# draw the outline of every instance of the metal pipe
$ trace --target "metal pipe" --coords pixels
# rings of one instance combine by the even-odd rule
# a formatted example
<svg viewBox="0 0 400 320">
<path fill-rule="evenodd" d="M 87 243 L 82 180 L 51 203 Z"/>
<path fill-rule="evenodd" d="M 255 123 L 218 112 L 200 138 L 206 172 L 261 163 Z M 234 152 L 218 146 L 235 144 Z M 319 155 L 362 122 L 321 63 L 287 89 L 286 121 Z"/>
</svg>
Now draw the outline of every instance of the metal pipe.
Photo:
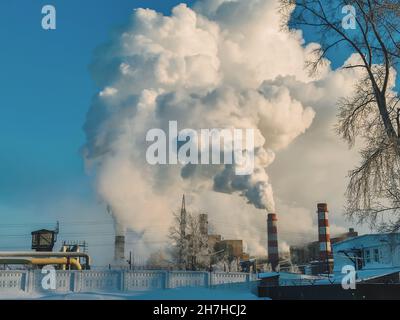
<svg viewBox="0 0 400 320">
<path fill-rule="evenodd" d="M 38 252 L 34 251 L 22 252 L 16 251 L 18 252 L 9 252 L 4 251 L 0 252 L 0 257 L 82 257 L 90 259 L 89 255 L 87 253 L 81 252 Z"/>
<path fill-rule="evenodd" d="M 18 257 L 33 257 L 31 258 L 40 257 L 49 258 L 53 257 L 68 258 L 85 258 L 86 266 L 87 270 L 90 266 L 90 257 L 87 253 L 79 252 L 36 252 L 32 251 L 24 252 L 8 252 L 2 251 L 4 252 L 0 252 L 0 258 L 5 257 L 5 258 Z"/>
<path fill-rule="evenodd" d="M 21 264 L 42 265 L 51 265 L 53 264 L 60 265 L 64 266 L 69 264 L 73 265 L 76 269 L 77 270 L 82 270 L 82 267 L 78 260 L 74 258 L 0 258 L 0 264 Z"/>
<path fill-rule="evenodd" d="M 77 270 L 82 270 L 82 269 L 81 265 L 77 259 L 73 258 L 32 258 L 30 262 L 34 265 L 49 265 L 54 264 L 66 266 L 66 265 L 70 265 L 74 266 Z"/>
</svg>

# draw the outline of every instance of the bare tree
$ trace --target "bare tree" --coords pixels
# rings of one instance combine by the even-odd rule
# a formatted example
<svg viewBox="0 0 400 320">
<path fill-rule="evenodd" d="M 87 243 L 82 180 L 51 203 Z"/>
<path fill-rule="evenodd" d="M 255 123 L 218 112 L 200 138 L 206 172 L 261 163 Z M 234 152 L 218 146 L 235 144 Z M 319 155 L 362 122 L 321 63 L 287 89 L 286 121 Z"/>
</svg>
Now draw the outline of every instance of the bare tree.
<svg viewBox="0 0 400 320">
<path fill-rule="evenodd" d="M 327 54 L 334 49 L 349 49 L 359 57 L 342 68 L 349 69 L 359 69 L 363 77 L 355 85 L 354 95 L 338 100 L 339 109 L 337 131 L 353 148 L 356 138 L 361 138 L 364 147 L 361 151 L 361 164 L 349 173 L 349 182 L 347 190 L 347 200 L 346 212 L 349 218 L 357 219 L 359 223 L 369 222 L 372 227 L 394 231 L 400 229 L 400 202 L 399 175 L 400 143 L 399 96 L 393 90 L 396 69 L 400 58 L 400 4 L 398 0 L 340 0 L 336 1 L 322 0 L 280 0 L 280 8 L 283 18 L 283 25 L 288 31 L 304 27 L 313 29 L 319 36 L 320 46 L 313 51 L 313 58 L 306 63 L 312 75 L 327 61 Z M 348 29 L 343 22 L 353 22 L 354 30 Z M 378 217 L 385 219 L 379 223 Z"/>
</svg>

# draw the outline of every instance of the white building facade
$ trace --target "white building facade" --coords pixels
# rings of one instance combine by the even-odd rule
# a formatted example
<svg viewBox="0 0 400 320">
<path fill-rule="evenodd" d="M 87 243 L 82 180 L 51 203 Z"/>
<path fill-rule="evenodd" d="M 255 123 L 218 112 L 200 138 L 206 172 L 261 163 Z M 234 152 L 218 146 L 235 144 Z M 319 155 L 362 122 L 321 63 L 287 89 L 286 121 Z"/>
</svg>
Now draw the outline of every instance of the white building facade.
<svg viewBox="0 0 400 320">
<path fill-rule="evenodd" d="M 334 273 L 341 273 L 343 267 L 347 265 L 353 265 L 356 270 L 382 270 L 382 271 L 400 268 L 400 233 L 387 233 L 385 234 L 368 234 L 352 238 L 333 244 L 334 269 Z"/>
</svg>

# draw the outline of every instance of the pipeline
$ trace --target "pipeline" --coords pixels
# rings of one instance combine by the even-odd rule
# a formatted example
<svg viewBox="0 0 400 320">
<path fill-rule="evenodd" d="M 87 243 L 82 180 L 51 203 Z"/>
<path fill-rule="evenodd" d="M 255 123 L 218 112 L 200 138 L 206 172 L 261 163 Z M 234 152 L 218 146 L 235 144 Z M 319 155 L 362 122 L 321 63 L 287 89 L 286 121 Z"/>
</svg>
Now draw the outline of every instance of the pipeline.
<svg viewBox="0 0 400 320">
<path fill-rule="evenodd" d="M 16 257 L 27 258 L 65 258 L 66 260 L 69 258 L 80 258 L 84 258 L 85 260 L 85 269 L 90 269 L 90 257 L 87 253 L 79 252 L 35 252 L 29 251 L 31 252 L 0 252 L 0 258 L 12 258 Z"/>
<path fill-rule="evenodd" d="M 69 265 L 73 266 L 76 270 L 82 270 L 82 267 L 78 260 L 79 259 L 71 258 L 0 258 L 0 264 L 7 264 L 30 265 L 38 265 L 42 266 L 47 265 L 61 265 L 65 270 L 65 266 Z"/>
</svg>

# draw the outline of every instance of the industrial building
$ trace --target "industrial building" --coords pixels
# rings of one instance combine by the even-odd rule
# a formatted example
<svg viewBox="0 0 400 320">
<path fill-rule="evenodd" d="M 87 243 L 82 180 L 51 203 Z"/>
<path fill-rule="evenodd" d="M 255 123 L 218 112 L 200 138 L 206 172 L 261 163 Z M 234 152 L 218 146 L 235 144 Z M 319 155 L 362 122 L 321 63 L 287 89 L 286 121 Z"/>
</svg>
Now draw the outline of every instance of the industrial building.
<svg viewBox="0 0 400 320">
<path fill-rule="evenodd" d="M 357 299 L 361 300 L 370 299 L 398 299 L 400 292 L 400 233 L 385 233 L 383 234 L 369 234 L 343 239 L 332 244 L 333 268 L 331 274 L 317 274 L 313 275 L 291 274 L 282 272 L 278 273 L 268 273 L 260 274 L 259 296 L 275 299 L 345 299 L 352 300 Z M 349 266 L 354 270 L 354 287 L 345 290 L 342 282 L 348 283 L 349 279 L 343 279 L 348 276 Z"/>
<path fill-rule="evenodd" d="M 259 296 L 275 299 L 388 299 L 398 298 L 400 291 L 400 233 L 368 234 L 359 236 L 357 232 L 352 228 L 347 232 L 331 238 L 329 230 L 328 209 L 326 203 L 319 203 L 317 207 L 318 221 L 318 240 L 301 246 L 290 246 L 290 256 L 292 263 L 298 265 L 300 273 L 282 272 L 274 272 L 260 273 Z M 344 277 L 348 276 L 349 267 L 355 271 L 354 280 L 354 290 L 343 290 L 343 285 Z M 269 231 L 269 239 L 274 240 L 276 235 L 271 236 Z"/>
<path fill-rule="evenodd" d="M 208 235 L 208 246 L 210 254 L 210 257 L 215 257 L 215 259 L 211 259 L 211 262 L 216 262 L 222 258 L 231 263 L 235 261 L 238 269 L 241 261 L 249 260 L 250 257 L 249 254 L 244 251 L 243 240 L 229 239 L 225 239 L 220 235 L 210 234 L 212 235 Z"/>
<path fill-rule="evenodd" d="M 292 264 L 297 266 L 300 272 L 306 274 L 310 274 L 331 273 L 333 268 L 334 263 L 333 250 L 332 245 L 347 239 L 357 237 L 358 233 L 352 228 L 347 232 L 331 238 L 330 233 L 328 213 L 328 207 L 326 203 L 317 203 L 318 227 L 318 241 L 314 241 L 303 245 L 290 246 L 290 260 Z"/>
<path fill-rule="evenodd" d="M 320 255 L 319 251 L 320 245 L 319 241 L 312 241 L 314 242 L 307 243 L 303 245 L 297 245 L 290 246 L 290 258 L 292 263 L 297 265 L 303 272 L 307 265 L 311 264 L 311 263 L 319 261 Z M 331 247 L 331 251 L 333 251 L 332 246 L 337 243 L 343 241 L 347 239 L 357 237 L 359 233 L 355 231 L 354 228 L 349 228 L 348 232 L 341 234 L 330 239 Z"/>
</svg>

